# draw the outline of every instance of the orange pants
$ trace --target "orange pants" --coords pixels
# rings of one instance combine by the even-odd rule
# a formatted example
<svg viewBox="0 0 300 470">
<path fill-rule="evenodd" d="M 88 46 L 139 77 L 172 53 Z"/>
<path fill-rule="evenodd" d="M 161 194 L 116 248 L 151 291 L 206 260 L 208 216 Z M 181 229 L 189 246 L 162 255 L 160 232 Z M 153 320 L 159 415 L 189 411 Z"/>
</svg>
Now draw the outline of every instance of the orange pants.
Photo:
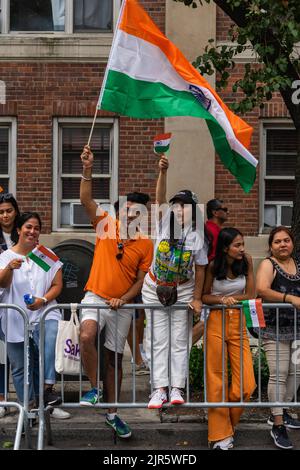
<svg viewBox="0 0 300 470">
<path fill-rule="evenodd" d="M 240 311 L 237 309 L 226 309 L 225 314 L 225 357 L 224 361 L 225 367 L 225 401 L 241 401 L 240 392 L 240 349 L 241 345 L 240 336 Z M 222 357 L 222 314 L 221 310 L 212 310 L 208 319 L 207 328 L 207 344 L 206 348 L 207 360 L 207 368 L 206 372 L 207 386 L 207 402 L 219 402 L 223 401 L 222 396 L 223 391 L 222 382 L 222 372 L 223 368 Z M 244 408 L 208 408 L 208 441 L 215 441 L 221 440 L 234 435 L 234 428 L 239 421 Z M 243 328 L 243 397 L 244 401 L 248 401 L 256 386 L 251 353 L 245 325 L 244 323 Z M 230 386 L 228 385 L 227 370 L 228 358 L 229 358 L 232 376 Z"/>
</svg>

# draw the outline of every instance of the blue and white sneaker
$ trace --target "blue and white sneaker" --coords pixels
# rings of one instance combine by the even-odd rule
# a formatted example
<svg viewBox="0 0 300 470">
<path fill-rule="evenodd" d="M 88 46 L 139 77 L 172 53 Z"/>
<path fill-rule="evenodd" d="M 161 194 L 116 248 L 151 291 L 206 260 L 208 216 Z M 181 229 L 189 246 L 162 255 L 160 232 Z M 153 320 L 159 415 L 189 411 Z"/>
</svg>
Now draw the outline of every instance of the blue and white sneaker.
<svg viewBox="0 0 300 470">
<path fill-rule="evenodd" d="M 132 433 L 132 432 L 129 426 L 126 422 L 121 420 L 116 414 L 114 418 L 115 419 L 110 420 L 106 414 L 106 419 L 105 424 L 111 427 L 116 433 L 118 437 L 123 438 L 127 438 L 131 437 Z"/>
<path fill-rule="evenodd" d="M 83 406 L 93 406 L 98 403 L 98 402 L 103 400 L 103 393 L 101 389 L 99 389 L 99 394 L 97 388 L 92 388 L 91 390 L 86 393 L 85 394 L 80 400 L 80 405 Z"/>
</svg>

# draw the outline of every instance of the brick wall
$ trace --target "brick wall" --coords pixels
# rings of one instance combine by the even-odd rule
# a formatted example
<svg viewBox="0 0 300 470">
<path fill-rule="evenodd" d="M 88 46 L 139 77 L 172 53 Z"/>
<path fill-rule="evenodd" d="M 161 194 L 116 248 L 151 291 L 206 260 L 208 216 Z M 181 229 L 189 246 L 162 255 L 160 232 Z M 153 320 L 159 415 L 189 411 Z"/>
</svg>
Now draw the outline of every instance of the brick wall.
<svg viewBox="0 0 300 470">
<path fill-rule="evenodd" d="M 216 37 L 217 41 L 228 40 L 228 31 L 233 23 L 233 22 L 218 6 L 216 9 Z"/>
<path fill-rule="evenodd" d="M 53 151 L 52 147 L 53 117 L 93 117 L 105 69 L 104 64 L 88 63 L 30 63 L 0 62 L 0 77 L 7 85 L 7 105 L 0 105 L 0 116 L 17 117 L 18 133 L 17 158 L 17 197 L 22 210 L 35 210 L 40 213 L 44 226 L 44 233 L 50 233 L 52 225 L 52 167 Z M 152 146 L 152 139 L 154 135 L 163 131 L 164 127 L 163 120 L 145 121 L 120 118 L 120 129 L 119 182 L 121 195 L 134 190 L 148 191 L 154 196 L 157 163 L 153 155 Z M 164 0 L 140 0 L 162 30 L 165 23 Z M 112 113 L 100 111 L 99 116 L 112 116 Z"/>
</svg>

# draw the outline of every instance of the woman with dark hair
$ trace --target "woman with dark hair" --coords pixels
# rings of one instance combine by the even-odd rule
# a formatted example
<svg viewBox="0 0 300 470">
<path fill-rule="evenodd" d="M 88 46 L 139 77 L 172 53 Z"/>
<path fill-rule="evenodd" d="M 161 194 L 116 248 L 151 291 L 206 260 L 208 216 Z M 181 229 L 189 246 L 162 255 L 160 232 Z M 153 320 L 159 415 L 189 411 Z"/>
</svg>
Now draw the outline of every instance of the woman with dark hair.
<svg viewBox="0 0 300 470">
<path fill-rule="evenodd" d="M 206 369 L 207 385 L 207 402 L 223 402 L 223 386 L 225 393 L 225 400 L 234 402 L 242 400 L 248 401 L 256 386 L 253 369 L 252 358 L 244 320 L 239 309 L 235 309 L 234 305 L 241 301 L 254 298 L 255 294 L 253 266 L 251 257 L 245 253 L 243 234 L 235 228 L 226 228 L 221 230 L 218 240 L 215 259 L 209 264 L 206 274 L 202 300 L 206 305 L 222 304 L 226 306 L 223 319 L 222 309 L 211 310 L 207 323 L 207 336 L 206 349 L 207 365 Z M 234 428 L 238 424 L 243 408 L 208 408 L 208 441 L 213 444 L 212 449 L 227 450 L 233 447 Z M 243 397 L 241 397 L 241 365 L 240 361 L 241 343 L 243 348 Z M 232 374 L 230 387 L 228 384 L 227 369 L 228 359 L 230 364 Z M 243 335 L 242 342 L 240 337 L 241 327 L 241 317 L 243 322 Z M 225 356 L 223 359 L 223 340 L 225 344 Z M 225 383 L 223 385 L 223 367 L 224 369 Z"/>
<path fill-rule="evenodd" d="M 208 261 L 203 239 L 203 218 L 198 206 L 196 194 L 189 190 L 183 190 L 176 193 L 170 200 L 170 207 L 166 202 L 166 188 L 167 172 L 169 165 L 168 159 L 162 155 L 159 164 L 160 171 L 156 188 L 156 201 L 164 213 L 157 219 L 155 253 L 151 268 L 145 278 L 142 291 L 143 300 L 145 304 L 157 304 L 161 302 L 164 307 L 173 305 L 177 302 L 189 304 L 190 309 L 184 308 L 170 312 L 162 308 L 146 309 L 146 350 L 152 373 L 151 380 L 154 389 L 147 408 L 159 409 L 167 400 L 167 387 L 171 387 L 169 399 L 171 403 L 179 405 L 184 403 L 183 392 L 188 371 L 187 362 L 187 352 L 192 343 L 192 310 L 198 318 L 202 307 L 201 298 L 205 272 L 205 267 Z M 151 354 L 151 341 L 153 345 L 153 354 Z M 171 344 L 169 346 L 169 336 L 171 336 Z M 153 312 L 153 326 L 151 312 Z M 171 335 L 169 329 L 169 319 L 170 325 Z"/>
<path fill-rule="evenodd" d="M 18 217 L 16 226 L 19 239 L 17 244 L 0 254 L 0 286 L 3 290 L 2 303 L 21 305 L 27 311 L 30 323 L 34 325 L 33 334 L 30 342 L 29 401 L 33 402 L 38 395 L 39 391 L 38 375 L 39 369 L 39 321 L 46 305 L 56 305 L 55 300 L 62 290 L 62 263 L 58 260 L 47 273 L 42 269 L 27 256 L 36 246 L 41 232 L 41 220 L 38 214 L 34 212 L 27 212 Z M 15 310 L 5 309 L 1 312 L 3 329 L 7 336 L 7 350 L 11 365 L 12 376 L 18 399 L 23 404 L 24 378 L 24 323 L 22 318 Z M 54 310 L 47 316 L 45 332 L 45 389 L 44 396 L 45 404 L 56 406 L 62 401 L 53 388 L 55 381 L 55 346 L 59 319 L 61 315 L 58 309 Z M 24 303 L 24 294 L 33 294 L 35 303 L 28 305 Z"/>
<path fill-rule="evenodd" d="M 18 241 L 18 236 L 16 226 L 17 218 L 20 214 L 17 202 L 12 193 L 4 193 L 0 195 L 0 253 L 15 245 Z M 5 364 L 0 364 L 0 401 L 5 401 Z M 4 417 L 7 411 L 7 407 L 0 407 L 0 418 Z M 1 316 L 0 318 L 0 340 L 5 340 L 4 334 L 1 327 Z M 7 376 L 9 379 L 9 361 L 7 357 Z"/>
<path fill-rule="evenodd" d="M 291 230 L 284 226 L 280 226 L 273 229 L 269 236 L 269 244 L 270 256 L 263 260 L 258 269 L 256 278 L 258 295 L 266 302 L 291 303 L 296 310 L 289 308 L 278 309 L 278 318 L 276 308 L 265 310 L 266 328 L 262 330 L 261 334 L 269 368 L 268 398 L 270 402 L 291 402 L 300 383 L 300 372 L 299 361 L 295 363 L 292 358 L 299 357 L 300 346 L 293 342 L 300 339 L 300 261 L 293 256 L 294 246 L 294 238 Z M 300 421 L 290 416 L 286 410 L 277 407 L 271 409 L 272 413 L 268 420 L 268 424 L 272 426 L 271 435 L 277 448 L 289 449 L 293 447 L 285 428 L 300 429 Z"/>
<path fill-rule="evenodd" d="M 17 218 L 20 214 L 17 202 L 12 193 L 6 193 L 4 194 L 0 194 L 0 248 L 1 252 L 6 250 L 14 245 L 18 242 L 18 235 L 16 227 L 17 222 Z"/>
</svg>

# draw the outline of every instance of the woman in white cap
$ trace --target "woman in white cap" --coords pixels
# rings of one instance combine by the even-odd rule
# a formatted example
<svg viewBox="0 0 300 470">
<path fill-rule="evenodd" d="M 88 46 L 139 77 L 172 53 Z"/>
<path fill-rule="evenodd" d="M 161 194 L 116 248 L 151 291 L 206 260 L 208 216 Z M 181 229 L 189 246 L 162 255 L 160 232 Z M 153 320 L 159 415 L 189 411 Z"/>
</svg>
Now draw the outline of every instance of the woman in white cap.
<svg viewBox="0 0 300 470">
<path fill-rule="evenodd" d="M 162 210 L 164 205 L 164 215 L 158 212 L 161 216 L 157 218 L 156 240 L 153 263 L 145 279 L 142 291 L 143 300 L 144 304 L 156 304 L 160 303 L 165 307 L 178 303 L 186 303 L 191 307 L 170 311 L 164 308 L 146 309 L 147 326 L 146 331 L 146 343 L 147 355 L 151 368 L 151 383 L 154 388 L 147 408 L 159 409 L 169 400 L 173 404 L 184 404 L 183 393 L 185 386 L 188 369 L 188 351 L 191 347 L 192 321 L 192 312 L 198 317 L 202 308 L 201 298 L 205 272 L 205 267 L 208 261 L 204 241 L 203 218 L 198 206 L 196 194 L 189 190 L 181 190 L 170 199 L 170 206 L 166 202 L 168 159 L 162 156 L 159 162 L 159 175 L 156 188 L 156 202 Z M 171 389 L 168 397 L 167 388 Z M 153 350 L 150 346 L 153 341 Z"/>
</svg>

